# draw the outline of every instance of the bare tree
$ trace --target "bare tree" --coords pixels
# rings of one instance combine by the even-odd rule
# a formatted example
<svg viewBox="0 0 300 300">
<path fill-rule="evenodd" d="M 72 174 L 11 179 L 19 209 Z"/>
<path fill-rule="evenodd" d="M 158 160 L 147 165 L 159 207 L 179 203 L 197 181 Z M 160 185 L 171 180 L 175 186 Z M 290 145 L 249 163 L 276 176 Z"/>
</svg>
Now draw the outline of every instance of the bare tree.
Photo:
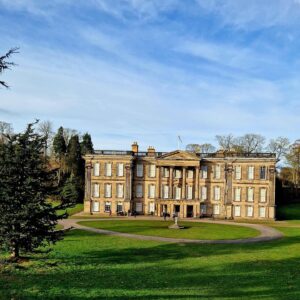
<svg viewBox="0 0 300 300">
<path fill-rule="evenodd" d="M 208 143 L 205 143 L 200 145 L 200 150 L 201 148 L 200 152 L 205 153 L 211 153 L 216 151 L 216 149 L 212 144 Z"/>
<path fill-rule="evenodd" d="M 280 160 L 282 156 L 286 154 L 289 148 L 290 142 L 288 138 L 282 137 L 278 137 L 275 139 L 271 139 L 267 147 L 267 150 L 273 153 L 276 153 L 276 156 L 278 160 Z"/>
<path fill-rule="evenodd" d="M 79 135 L 78 131 L 73 129 L 67 128 L 63 128 L 63 134 L 65 141 L 65 142 L 67 146 L 72 136 L 77 135 Z"/>
<path fill-rule="evenodd" d="M 11 48 L 6 54 L 2 56 L 0 56 L 0 74 L 4 72 L 5 70 L 9 69 L 13 66 L 15 66 L 15 63 L 8 61 L 13 54 L 18 53 L 19 48 Z M 0 86 L 3 86 L 7 88 L 9 87 L 5 81 L 1 81 L 0 79 Z"/>
<path fill-rule="evenodd" d="M 40 123 L 39 122 L 38 128 L 38 132 L 43 136 L 44 136 L 46 141 L 44 147 L 44 156 L 46 157 L 48 152 L 49 144 L 51 144 L 51 141 L 53 137 L 53 126 L 51 121 L 44 121 Z"/>
<path fill-rule="evenodd" d="M 232 150 L 232 149 L 235 144 L 235 140 L 236 140 L 232 134 L 227 134 L 229 135 L 216 135 L 216 137 L 215 137 L 218 143 L 220 148 L 223 150 L 228 151 Z"/>
<path fill-rule="evenodd" d="M 13 133 L 13 129 L 12 124 L 2 121 L 0 121 L 0 143 L 4 143 L 6 141 L 7 137 L 8 136 L 12 134 Z"/>
<path fill-rule="evenodd" d="M 244 136 L 240 137 L 236 140 L 236 144 L 244 151 L 242 152 L 250 153 L 257 152 L 261 152 L 263 149 L 265 142 L 265 137 L 259 134 L 254 134 L 248 133 L 250 134 L 245 134 Z"/>
<path fill-rule="evenodd" d="M 201 150 L 201 145 L 197 144 L 188 144 L 186 147 L 186 151 L 194 153 L 199 153 Z"/>
</svg>

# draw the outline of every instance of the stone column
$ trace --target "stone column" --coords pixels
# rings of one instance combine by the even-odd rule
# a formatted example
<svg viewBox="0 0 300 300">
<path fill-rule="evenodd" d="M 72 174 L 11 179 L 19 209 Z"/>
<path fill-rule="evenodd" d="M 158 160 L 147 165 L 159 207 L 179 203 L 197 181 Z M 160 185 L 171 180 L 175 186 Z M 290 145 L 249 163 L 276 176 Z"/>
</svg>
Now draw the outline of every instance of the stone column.
<svg viewBox="0 0 300 300">
<path fill-rule="evenodd" d="M 269 181 L 270 179 L 269 187 L 269 206 L 268 217 L 274 219 L 275 217 L 275 206 L 276 208 L 275 201 L 275 187 L 276 181 L 275 183 L 276 177 L 276 170 L 275 166 L 273 166 L 269 168 Z"/>
<path fill-rule="evenodd" d="M 91 190 L 91 174 L 92 164 L 91 162 L 87 162 L 85 168 L 85 192 L 84 201 L 86 201 L 87 205 L 87 207 L 85 206 L 87 208 L 89 206 L 89 211 L 92 215 L 92 207 Z M 87 202 L 91 202 L 89 204 Z"/>
<path fill-rule="evenodd" d="M 130 203 L 132 199 L 132 166 L 128 164 L 128 165 L 125 166 L 125 183 L 126 181 L 125 188 L 125 201 Z M 132 210 L 132 203 L 131 203 L 130 208 L 131 212 Z"/>
<path fill-rule="evenodd" d="M 199 200 L 199 167 L 196 167 L 195 170 L 194 186 L 194 198 L 197 200 Z"/>
<path fill-rule="evenodd" d="M 169 170 L 169 198 L 172 199 L 174 198 L 173 193 L 173 169 L 174 171 L 173 167 L 170 167 Z"/>
<path fill-rule="evenodd" d="M 183 167 L 182 170 L 182 193 L 181 197 L 182 199 L 186 199 L 186 167 Z"/>
</svg>

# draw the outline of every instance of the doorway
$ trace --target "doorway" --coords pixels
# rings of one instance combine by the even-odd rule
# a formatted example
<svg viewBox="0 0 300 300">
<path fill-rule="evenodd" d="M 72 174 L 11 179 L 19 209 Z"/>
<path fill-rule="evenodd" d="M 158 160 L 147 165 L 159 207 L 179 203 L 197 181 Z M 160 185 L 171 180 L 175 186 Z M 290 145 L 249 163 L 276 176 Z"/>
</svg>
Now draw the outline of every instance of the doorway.
<svg viewBox="0 0 300 300">
<path fill-rule="evenodd" d="M 193 216 L 193 205 L 187 205 L 187 218 L 192 218 Z"/>
<path fill-rule="evenodd" d="M 174 205 L 174 212 L 177 217 L 179 216 L 180 212 L 180 205 Z"/>
</svg>

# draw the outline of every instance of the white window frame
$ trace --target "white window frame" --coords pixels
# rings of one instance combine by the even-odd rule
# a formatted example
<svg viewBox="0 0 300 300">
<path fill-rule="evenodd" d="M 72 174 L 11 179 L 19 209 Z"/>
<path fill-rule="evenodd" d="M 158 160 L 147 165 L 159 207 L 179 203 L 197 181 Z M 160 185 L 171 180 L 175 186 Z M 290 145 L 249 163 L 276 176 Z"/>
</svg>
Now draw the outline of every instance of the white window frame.
<svg viewBox="0 0 300 300">
<path fill-rule="evenodd" d="M 170 172 L 169 168 L 165 167 L 163 169 L 163 177 L 165 178 L 169 178 L 170 174 Z"/>
<path fill-rule="evenodd" d="M 208 177 L 208 166 L 201 166 L 201 178 L 203 179 L 207 179 Z"/>
<path fill-rule="evenodd" d="M 117 176 L 119 177 L 123 177 L 124 175 L 124 164 L 122 163 L 118 163 L 117 166 Z"/>
<path fill-rule="evenodd" d="M 215 170 L 215 173 L 214 176 L 215 174 L 214 178 L 217 179 L 221 179 L 221 167 L 219 164 L 214 166 Z"/>
<path fill-rule="evenodd" d="M 117 191 L 116 195 L 117 193 L 117 198 L 124 198 L 124 184 L 120 183 L 117 183 Z"/>
<path fill-rule="evenodd" d="M 215 215 L 219 215 L 220 213 L 220 205 L 218 204 L 214 204 L 213 207 L 213 214 Z"/>
<path fill-rule="evenodd" d="M 220 201 L 221 197 L 221 188 L 218 186 L 214 186 L 214 200 L 216 201 Z"/>
<path fill-rule="evenodd" d="M 203 200 L 207 200 L 207 186 L 202 186 L 201 189 L 201 199 Z"/>
<path fill-rule="evenodd" d="M 98 162 L 94 163 L 93 168 L 93 172 L 94 170 L 93 175 L 98 177 L 99 175 L 100 177 L 100 164 L 101 163 Z"/>
<path fill-rule="evenodd" d="M 143 211 L 143 204 L 139 202 L 138 201 L 135 205 L 135 208 L 136 212 L 142 213 Z"/>
<path fill-rule="evenodd" d="M 193 186 L 189 185 L 187 185 L 186 190 L 187 196 L 186 194 L 187 200 L 192 200 L 193 198 Z"/>
<path fill-rule="evenodd" d="M 252 206 L 247 206 L 247 217 L 253 217 L 254 209 L 254 207 Z"/>
<path fill-rule="evenodd" d="M 265 218 L 266 216 L 266 207 L 264 206 L 259 206 L 259 217 L 261 218 Z"/>
<path fill-rule="evenodd" d="M 173 176 L 177 179 L 183 178 L 182 177 L 182 170 L 179 169 L 175 169 L 175 176 Z"/>
<path fill-rule="evenodd" d="M 100 212 L 100 205 L 99 201 L 92 201 L 92 211 L 95 212 Z"/>
<path fill-rule="evenodd" d="M 254 180 L 254 174 L 255 170 L 254 166 L 248 166 L 248 180 Z"/>
<path fill-rule="evenodd" d="M 136 187 L 136 198 L 142 198 L 143 196 L 143 185 L 141 184 L 137 184 Z"/>
<path fill-rule="evenodd" d="M 149 205 L 149 212 L 150 214 L 155 212 L 155 203 L 154 202 L 150 202 Z"/>
<path fill-rule="evenodd" d="M 105 176 L 110 177 L 112 176 L 112 163 L 105 163 Z"/>
<path fill-rule="evenodd" d="M 175 198 L 176 200 L 180 200 L 181 198 L 182 189 L 180 187 L 176 186 L 175 189 Z"/>
<path fill-rule="evenodd" d="M 112 196 L 112 184 L 110 183 L 105 183 L 104 188 L 104 197 L 107 198 L 111 198 Z"/>
<path fill-rule="evenodd" d="M 252 187 L 248 187 L 247 190 L 247 201 L 250 202 L 254 202 L 254 188 Z M 250 192 L 251 191 L 253 192 Z"/>
<path fill-rule="evenodd" d="M 154 164 L 150 164 L 149 167 L 149 174 L 148 174 L 150 178 L 155 178 L 156 176 L 156 165 Z"/>
<path fill-rule="evenodd" d="M 169 197 L 169 186 L 167 185 L 163 185 L 163 197 L 164 199 L 168 199 Z"/>
<path fill-rule="evenodd" d="M 93 186 L 93 197 L 98 198 L 100 197 L 100 184 L 98 183 L 94 183 Z"/>
<path fill-rule="evenodd" d="M 143 164 L 140 163 L 136 165 L 136 176 L 139 177 L 143 177 L 144 168 Z"/>
<path fill-rule="evenodd" d="M 241 180 L 242 178 L 242 167 L 239 165 L 235 167 L 235 179 L 237 180 Z"/>
<path fill-rule="evenodd" d="M 235 207 L 234 205 L 234 216 L 237 217 L 241 217 L 241 206 L 240 205 L 236 205 Z"/>
<path fill-rule="evenodd" d="M 188 170 L 187 171 L 187 178 L 189 179 L 193 179 L 194 175 L 194 171 L 190 169 Z"/>
<path fill-rule="evenodd" d="M 260 188 L 260 202 L 265 203 L 267 200 L 267 189 L 265 188 Z"/>
<path fill-rule="evenodd" d="M 117 210 L 116 208 L 117 212 L 123 212 L 123 203 L 122 202 L 118 202 L 117 205 Z M 121 210 L 119 209 L 121 206 L 122 209 Z"/>
<path fill-rule="evenodd" d="M 153 184 L 149 184 L 148 187 L 148 198 L 153 199 L 155 198 L 155 191 L 156 193 L 155 189 L 155 185 Z"/>
<path fill-rule="evenodd" d="M 235 190 L 234 200 L 238 202 L 242 201 L 241 200 L 241 188 L 240 187 L 236 187 Z"/>
<path fill-rule="evenodd" d="M 260 166 L 259 172 L 259 176 L 260 180 L 266 180 L 267 176 L 267 167 L 265 166 Z M 263 167 L 264 169 L 264 178 L 261 177 L 261 171 Z"/>
<path fill-rule="evenodd" d="M 110 212 L 111 210 L 111 202 L 110 201 L 106 201 L 104 204 L 104 212 Z M 108 208 L 109 206 L 109 210 Z"/>
</svg>

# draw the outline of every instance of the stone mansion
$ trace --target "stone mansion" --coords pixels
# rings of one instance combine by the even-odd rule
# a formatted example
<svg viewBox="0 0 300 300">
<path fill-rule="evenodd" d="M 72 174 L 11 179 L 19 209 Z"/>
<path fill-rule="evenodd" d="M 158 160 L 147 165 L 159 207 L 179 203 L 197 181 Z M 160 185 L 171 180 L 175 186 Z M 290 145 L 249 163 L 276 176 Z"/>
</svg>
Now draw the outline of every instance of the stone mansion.
<svg viewBox="0 0 300 300">
<path fill-rule="evenodd" d="M 139 214 L 161 216 L 165 211 L 171 215 L 175 212 L 180 218 L 199 217 L 206 217 L 236 219 L 240 218 L 263 219 L 275 219 L 275 183 L 276 171 L 275 167 L 276 157 L 274 153 L 240 153 L 220 151 L 213 153 L 194 153 L 178 150 L 166 153 L 156 152 L 153 147 L 149 147 L 147 152 L 140 152 L 136 141 L 132 146 L 131 151 L 99 150 L 92 154 L 85 156 L 85 189 L 84 212 L 95 214 L 123 214 L 129 211 Z"/>
</svg>

